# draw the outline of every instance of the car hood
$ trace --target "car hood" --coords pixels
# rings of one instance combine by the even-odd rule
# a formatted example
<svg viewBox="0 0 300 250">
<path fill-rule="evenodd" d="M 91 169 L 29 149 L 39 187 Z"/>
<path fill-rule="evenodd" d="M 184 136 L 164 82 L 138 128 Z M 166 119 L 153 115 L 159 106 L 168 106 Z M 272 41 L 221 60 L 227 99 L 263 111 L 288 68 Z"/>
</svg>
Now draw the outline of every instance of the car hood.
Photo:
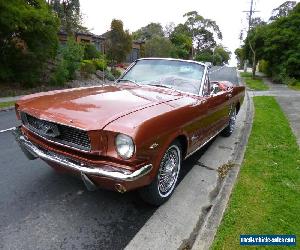
<svg viewBox="0 0 300 250">
<path fill-rule="evenodd" d="M 98 130 L 103 128 L 108 124 L 119 118 L 143 109 L 181 98 L 183 95 L 178 92 L 167 89 L 147 86 L 143 87 L 123 84 L 125 85 L 81 88 L 46 92 L 25 96 L 17 104 L 17 108 L 22 111 L 30 114 L 38 118 L 80 128 L 86 130 Z"/>
</svg>

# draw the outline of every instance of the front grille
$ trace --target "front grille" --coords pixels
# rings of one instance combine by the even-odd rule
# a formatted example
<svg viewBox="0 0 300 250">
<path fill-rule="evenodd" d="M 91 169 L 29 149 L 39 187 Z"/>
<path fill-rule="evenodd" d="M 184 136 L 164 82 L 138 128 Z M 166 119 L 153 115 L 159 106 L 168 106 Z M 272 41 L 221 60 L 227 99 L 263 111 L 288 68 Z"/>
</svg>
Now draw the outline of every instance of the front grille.
<svg viewBox="0 0 300 250">
<path fill-rule="evenodd" d="M 48 140 L 69 146 L 83 150 L 88 151 L 91 149 L 90 139 L 89 138 L 86 131 L 64 125 L 59 124 L 48 121 L 42 120 L 25 113 L 21 113 L 21 118 L 23 123 L 26 127 L 40 136 Z"/>
</svg>

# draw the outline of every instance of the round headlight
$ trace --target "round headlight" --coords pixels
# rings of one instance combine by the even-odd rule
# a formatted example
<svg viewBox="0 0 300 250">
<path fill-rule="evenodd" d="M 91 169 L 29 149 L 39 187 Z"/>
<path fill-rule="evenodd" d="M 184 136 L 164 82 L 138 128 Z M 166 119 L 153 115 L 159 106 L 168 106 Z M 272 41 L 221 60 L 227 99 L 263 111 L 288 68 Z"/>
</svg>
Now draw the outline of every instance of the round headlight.
<svg viewBox="0 0 300 250">
<path fill-rule="evenodd" d="M 116 149 L 118 153 L 122 158 L 127 159 L 131 158 L 134 153 L 135 149 L 135 146 L 133 141 L 131 137 L 123 134 L 118 134 L 115 139 Z"/>
</svg>

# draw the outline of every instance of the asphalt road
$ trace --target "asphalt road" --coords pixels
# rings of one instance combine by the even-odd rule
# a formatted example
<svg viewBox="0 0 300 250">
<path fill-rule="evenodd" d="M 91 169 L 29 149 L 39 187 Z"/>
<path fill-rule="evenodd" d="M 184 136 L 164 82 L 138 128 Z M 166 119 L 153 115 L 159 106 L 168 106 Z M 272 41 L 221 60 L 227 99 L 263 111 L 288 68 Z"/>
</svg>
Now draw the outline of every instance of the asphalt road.
<svg viewBox="0 0 300 250">
<path fill-rule="evenodd" d="M 213 66 L 210 70 L 210 80 L 213 81 L 223 80 L 232 82 L 233 83 L 238 84 L 238 80 L 237 76 L 236 69 L 235 67 L 217 66 Z"/>
<path fill-rule="evenodd" d="M 71 176 L 58 174 L 40 160 L 29 161 L 22 153 L 10 132 L 2 132 L 0 136 L 0 168 L 1 172 L 0 187 L 0 249 L 123 249 L 156 210 L 142 201 L 135 192 L 122 194 L 104 190 L 99 190 L 92 192 L 87 191 L 81 181 Z M 226 80 L 237 82 L 235 68 L 220 68 L 212 67 L 211 80 Z M 17 125 L 14 111 L 0 112 L 0 131 Z M 196 161 L 206 151 L 203 150 L 184 163 L 185 174 L 193 164 L 191 161 Z"/>
</svg>

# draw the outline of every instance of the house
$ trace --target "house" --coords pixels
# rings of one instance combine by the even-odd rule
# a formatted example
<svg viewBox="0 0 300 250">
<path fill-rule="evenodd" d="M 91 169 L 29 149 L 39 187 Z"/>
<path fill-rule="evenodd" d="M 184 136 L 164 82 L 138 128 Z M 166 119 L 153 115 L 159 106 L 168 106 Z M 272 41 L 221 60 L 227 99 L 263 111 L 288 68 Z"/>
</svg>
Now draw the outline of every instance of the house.
<svg viewBox="0 0 300 250">
<path fill-rule="evenodd" d="M 108 33 L 108 32 L 105 33 L 101 35 L 96 35 L 88 31 L 79 31 L 75 33 L 75 38 L 76 42 L 81 43 L 93 43 L 98 51 L 99 51 L 105 54 L 106 52 L 106 41 Z M 144 41 L 133 41 L 132 45 L 132 49 L 130 53 L 127 55 L 126 59 L 126 63 L 130 63 L 134 61 L 139 58 L 140 58 L 142 45 L 144 44 Z M 60 30 L 58 34 L 59 40 L 61 44 L 65 44 L 67 40 L 68 36 L 67 32 L 63 31 L 65 30 Z"/>
</svg>

